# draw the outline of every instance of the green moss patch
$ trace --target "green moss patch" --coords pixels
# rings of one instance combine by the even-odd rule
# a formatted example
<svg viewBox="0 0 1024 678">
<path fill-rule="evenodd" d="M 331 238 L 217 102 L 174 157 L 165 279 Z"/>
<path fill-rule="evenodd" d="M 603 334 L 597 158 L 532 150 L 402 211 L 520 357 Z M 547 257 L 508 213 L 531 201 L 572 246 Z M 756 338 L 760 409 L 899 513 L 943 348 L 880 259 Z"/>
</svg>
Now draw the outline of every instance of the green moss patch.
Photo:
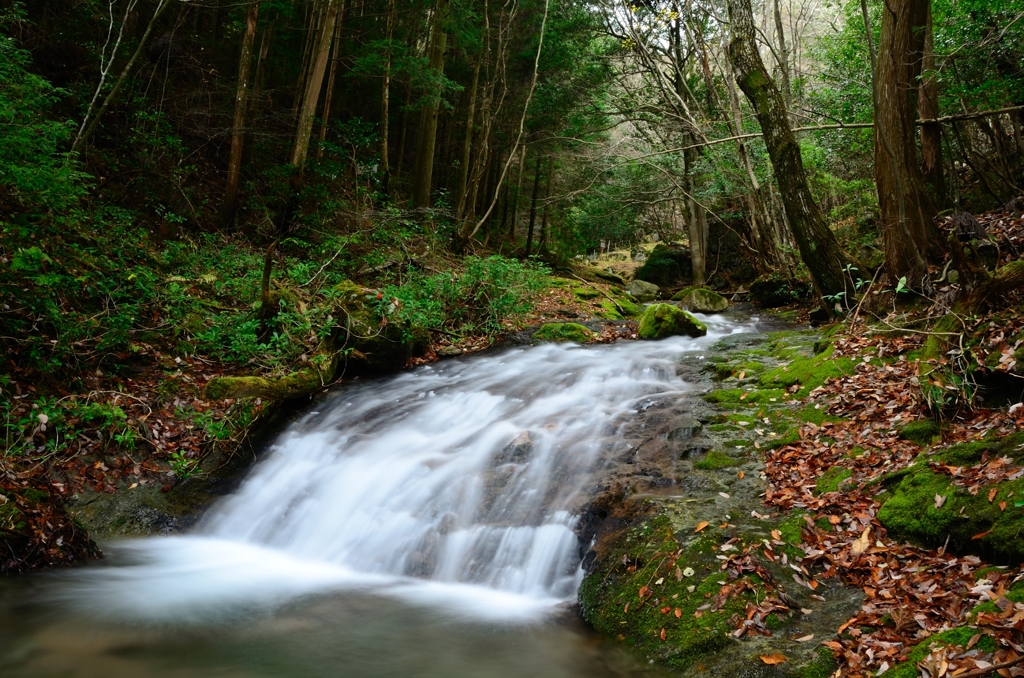
<svg viewBox="0 0 1024 678">
<path fill-rule="evenodd" d="M 940 428 L 938 424 L 929 418 L 921 420 L 910 422 L 899 429 L 900 437 L 922 445 L 926 445 L 932 442 L 934 438 L 940 434 Z"/>
<path fill-rule="evenodd" d="M 591 287 L 576 287 L 572 289 L 573 295 L 579 299 L 584 300 L 588 300 L 597 298 L 603 296 L 599 290 Z"/>
<path fill-rule="evenodd" d="M 669 304 L 659 303 L 647 307 L 640 318 L 637 336 L 641 339 L 655 340 L 677 335 L 696 337 L 704 336 L 707 332 L 707 327 L 695 317 L 689 313 Z"/>
<path fill-rule="evenodd" d="M 718 389 L 705 394 L 704 399 L 709 402 L 727 405 L 774 404 L 783 404 L 787 394 L 781 389 L 761 389 L 747 390 L 734 388 L 732 389 Z"/>
<path fill-rule="evenodd" d="M 595 334 L 582 325 L 575 323 L 548 323 L 540 327 L 532 336 L 532 338 L 541 341 L 586 343 L 594 338 Z"/>
<path fill-rule="evenodd" d="M 704 458 L 694 463 L 694 468 L 705 470 L 715 470 L 735 466 L 741 463 L 741 462 L 732 458 L 720 451 L 713 449 L 706 454 Z"/>
<path fill-rule="evenodd" d="M 818 493 L 834 492 L 838 490 L 841 483 L 852 476 L 852 469 L 841 467 L 833 467 L 821 475 L 816 482 L 816 488 Z"/>
<path fill-rule="evenodd" d="M 762 374 L 758 382 L 766 388 L 790 387 L 796 385 L 801 386 L 795 395 L 805 397 L 814 389 L 824 384 L 827 380 L 853 374 L 856 361 L 847 357 L 833 358 L 831 350 L 811 357 L 796 357 L 787 365 L 778 367 Z"/>
<path fill-rule="evenodd" d="M 1018 462 L 1024 461 L 1024 431 L 1004 436 L 996 434 L 991 434 L 983 440 L 956 444 L 939 450 L 930 456 L 931 460 L 952 465 L 977 465 L 987 453 L 989 459 L 1004 456 L 1008 456 Z"/>
<path fill-rule="evenodd" d="M 580 600 L 584 618 L 598 631 L 631 645 L 652 661 L 677 669 L 685 669 L 704 657 L 732 645 L 730 618 L 743 612 L 746 602 L 754 600 L 755 593 L 749 590 L 727 598 L 718 609 L 697 609 L 710 603 L 720 592 L 727 577 L 720 569 L 712 548 L 718 541 L 717 531 L 710 527 L 688 544 L 681 544 L 668 517 L 658 516 L 632 531 L 626 538 L 619 540 L 620 550 L 604 554 L 597 562 L 595 571 L 584 579 L 580 589 Z M 762 582 L 753 576 L 749 581 L 763 597 Z M 676 567 L 692 576 L 675 577 Z M 665 640 L 660 639 L 664 628 Z"/>
</svg>

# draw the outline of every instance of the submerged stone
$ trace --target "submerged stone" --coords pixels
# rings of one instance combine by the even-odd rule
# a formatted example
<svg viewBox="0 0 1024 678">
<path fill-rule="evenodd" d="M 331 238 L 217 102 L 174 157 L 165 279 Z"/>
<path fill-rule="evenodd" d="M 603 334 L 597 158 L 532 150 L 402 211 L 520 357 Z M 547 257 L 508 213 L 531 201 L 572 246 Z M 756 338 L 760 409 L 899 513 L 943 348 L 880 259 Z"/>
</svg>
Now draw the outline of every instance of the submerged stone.
<svg viewBox="0 0 1024 678">
<path fill-rule="evenodd" d="M 683 335 L 693 337 L 699 337 L 707 334 L 707 327 L 691 314 L 670 304 L 660 303 L 649 306 L 644 312 L 639 321 L 638 338 L 655 340 L 677 335 Z"/>
</svg>

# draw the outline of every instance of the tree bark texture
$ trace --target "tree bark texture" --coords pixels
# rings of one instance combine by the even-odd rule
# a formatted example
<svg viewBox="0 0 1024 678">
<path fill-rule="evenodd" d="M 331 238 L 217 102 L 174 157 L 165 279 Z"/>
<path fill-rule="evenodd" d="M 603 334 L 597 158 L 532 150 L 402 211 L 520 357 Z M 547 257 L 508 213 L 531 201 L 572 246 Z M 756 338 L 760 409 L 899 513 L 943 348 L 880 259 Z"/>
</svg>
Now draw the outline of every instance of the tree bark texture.
<svg viewBox="0 0 1024 678">
<path fill-rule="evenodd" d="M 835 236 L 828 227 L 821 212 L 810 191 L 799 147 L 788 121 L 786 108 L 782 96 L 767 72 L 758 50 L 750 0 L 727 0 L 731 27 L 729 54 L 738 84 L 753 106 L 761 128 L 787 216 L 800 252 L 820 296 L 842 295 L 848 305 L 853 302 L 854 288 L 844 269 L 847 260 Z"/>
<path fill-rule="evenodd" d="M 875 78 L 875 170 L 880 212 L 880 226 L 883 234 L 887 275 L 893 283 L 904 276 L 913 288 L 925 283 L 927 277 L 926 254 L 934 226 L 931 222 L 935 212 L 924 188 L 924 182 L 916 152 L 916 129 L 918 84 L 929 0 L 888 0 L 884 7 Z"/>
<path fill-rule="evenodd" d="M 529 218 L 525 254 L 527 258 L 531 255 L 531 250 L 535 224 L 536 212 L 541 172 L 541 155 L 538 148 L 536 155 L 535 169 Z"/>
<path fill-rule="evenodd" d="M 428 100 L 421 110 L 416 158 L 414 171 L 412 193 L 412 207 L 417 208 L 429 207 L 433 178 L 433 170 L 439 108 L 441 93 L 438 83 L 428 95 Z M 445 54 L 447 46 L 447 35 L 444 30 L 444 20 L 447 9 L 447 0 L 437 0 L 432 21 L 429 57 L 429 67 L 438 79 L 443 75 Z"/>
<path fill-rule="evenodd" d="M 380 146 L 380 173 L 383 193 L 387 195 L 390 191 L 389 136 L 389 121 L 390 117 L 389 102 L 389 97 L 392 62 L 392 54 L 391 43 L 393 36 L 395 13 L 395 0 L 389 0 L 387 13 L 385 38 L 386 42 L 384 68 L 381 99 Z"/>
<path fill-rule="evenodd" d="M 538 252 L 544 252 L 546 247 L 549 222 L 550 206 L 550 202 L 554 172 L 554 155 L 550 154 L 548 158 L 548 162 L 544 202 L 542 216 L 540 237 L 538 247 Z"/>
<path fill-rule="evenodd" d="M 254 0 L 247 11 L 240 58 L 236 91 L 230 155 L 224 202 L 221 218 L 223 228 L 230 228 L 234 224 L 237 211 L 241 169 L 244 149 L 245 124 L 248 101 L 249 73 L 251 65 L 260 4 L 259 0 Z"/>
<path fill-rule="evenodd" d="M 466 198 L 473 137 L 475 112 L 480 70 L 482 59 L 478 58 L 475 68 L 469 96 L 469 106 L 466 121 L 465 134 L 459 170 L 458 194 L 456 215 L 457 220 L 461 220 L 466 210 Z"/>
<path fill-rule="evenodd" d="M 935 206 L 944 206 L 947 201 L 942 161 L 941 140 L 941 125 L 936 122 L 921 124 L 920 132 L 923 178 L 932 195 Z M 920 84 L 918 94 L 918 111 L 920 120 L 928 120 L 938 118 L 939 114 L 937 81 L 934 76 L 935 63 L 933 39 L 932 14 L 929 6 L 926 19 L 926 27 L 922 58 L 922 72 L 924 76 Z"/>
<path fill-rule="evenodd" d="M 329 58 L 338 11 L 339 0 L 326 0 L 327 4 L 325 15 L 316 41 L 316 45 L 301 105 L 295 141 L 290 161 L 300 175 L 307 156 L 313 122 Z"/>
<path fill-rule="evenodd" d="M 331 111 L 334 90 L 339 60 L 338 56 L 345 4 L 343 0 L 339 0 L 340 4 L 338 18 L 335 23 L 330 60 L 330 67 L 319 133 L 319 143 L 317 149 L 317 160 L 321 159 L 323 151 L 323 144 L 326 139 Z"/>
</svg>

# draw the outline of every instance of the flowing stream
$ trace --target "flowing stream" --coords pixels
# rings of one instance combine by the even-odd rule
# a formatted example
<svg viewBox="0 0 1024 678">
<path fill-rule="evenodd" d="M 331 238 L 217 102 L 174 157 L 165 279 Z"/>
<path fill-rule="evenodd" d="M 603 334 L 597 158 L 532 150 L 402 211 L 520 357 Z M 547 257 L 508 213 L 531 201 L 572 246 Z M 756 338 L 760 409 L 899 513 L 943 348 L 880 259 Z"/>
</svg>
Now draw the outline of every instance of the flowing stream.
<svg viewBox="0 0 1024 678">
<path fill-rule="evenodd" d="M 726 334 L 753 330 L 753 323 L 708 316 L 709 336 L 595 346 L 548 344 L 441 362 L 389 378 L 348 385 L 322 400 L 283 433 L 234 494 L 215 506 L 191 534 L 104 544 L 108 558 L 92 566 L 0 584 L 0 676 L 110 676 L 579 676 L 648 675 L 646 668 L 596 642 L 567 611 L 575 599 L 585 550 L 573 528 L 598 472 L 621 443 L 621 429 L 632 415 L 658 399 L 683 397 L 694 388 L 677 376 L 675 359 L 686 351 L 702 350 Z"/>
</svg>

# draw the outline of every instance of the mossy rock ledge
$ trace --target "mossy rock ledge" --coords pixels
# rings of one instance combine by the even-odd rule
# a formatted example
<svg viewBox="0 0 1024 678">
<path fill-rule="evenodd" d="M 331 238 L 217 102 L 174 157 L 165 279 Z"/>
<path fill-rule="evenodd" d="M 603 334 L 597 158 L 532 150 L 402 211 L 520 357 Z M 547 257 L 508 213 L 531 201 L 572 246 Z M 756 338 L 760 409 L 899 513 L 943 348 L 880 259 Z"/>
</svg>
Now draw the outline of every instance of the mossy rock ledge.
<svg viewBox="0 0 1024 678">
<path fill-rule="evenodd" d="M 725 311 L 729 305 L 729 301 L 723 296 L 706 288 L 696 287 L 688 287 L 675 294 L 671 300 L 677 301 L 682 309 L 693 312 L 708 313 L 719 313 Z"/>
<path fill-rule="evenodd" d="M 284 400 L 305 396 L 317 391 L 342 376 L 389 373 L 401 369 L 413 355 L 425 347 L 429 339 L 425 332 L 396 317 L 397 309 L 381 304 L 378 291 L 363 287 L 346 280 L 332 289 L 332 316 L 337 319 L 328 336 L 322 343 L 319 354 L 312 359 L 309 367 L 281 377 L 273 378 L 251 376 L 214 378 L 206 386 L 206 396 L 211 399 L 258 397 L 273 400 Z"/>
<path fill-rule="evenodd" d="M 565 342 L 586 343 L 595 339 L 595 334 L 583 325 L 576 323 L 567 322 L 565 323 L 550 323 L 542 325 L 531 337 L 535 340 L 553 342 Z"/>
<path fill-rule="evenodd" d="M 659 303 L 647 307 L 639 321 L 638 338 L 642 339 L 655 340 L 677 335 L 683 335 L 696 338 L 707 335 L 707 327 L 691 314 L 671 304 Z"/>
<path fill-rule="evenodd" d="M 983 485 L 973 494 L 966 488 L 953 484 L 951 476 L 935 472 L 927 463 L 932 462 L 952 466 L 976 466 L 985 460 L 1008 456 L 1019 464 L 1024 458 L 1024 431 L 1003 436 L 995 435 L 984 440 L 957 444 L 924 453 L 909 467 L 883 478 L 882 485 L 889 491 L 879 497 L 884 500 L 877 517 L 892 537 L 935 548 L 946 545 L 949 552 L 957 554 L 973 553 L 1000 564 L 1017 564 L 1024 561 L 1024 540 L 1022 536 L 1022 501 L 1024 497 L 1024 478 Z"/>
</svg>

